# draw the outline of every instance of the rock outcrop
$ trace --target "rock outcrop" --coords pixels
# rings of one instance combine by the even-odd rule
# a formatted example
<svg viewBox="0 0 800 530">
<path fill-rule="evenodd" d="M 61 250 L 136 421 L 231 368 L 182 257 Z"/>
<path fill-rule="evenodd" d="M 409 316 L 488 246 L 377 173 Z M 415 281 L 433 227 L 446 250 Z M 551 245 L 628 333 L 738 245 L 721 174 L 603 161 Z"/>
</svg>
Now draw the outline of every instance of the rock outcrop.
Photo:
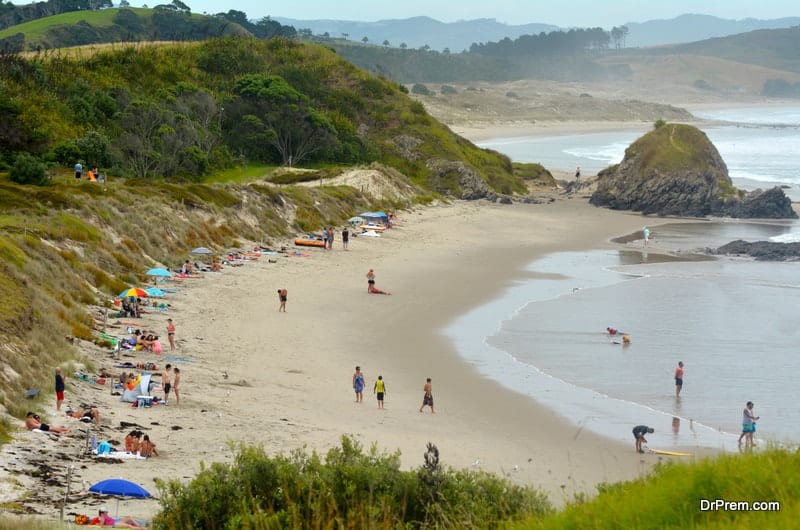
<svg viewBox="0 0 800 530">
<path fill-rule="evenodd" d="M 716 216 L 747 218 L 796 218 L 797 214 L 792 208 L 791 201 L 780 188 L 763 191 L 745 192 L 734 187 L 728 174 L 727 168 L 718 151 L 702 131 L 690 125 L 666 124 L 642 136 L 627 149 L 622 162 L 598 173 L 597 187 L 589 203 L 614 209 L 639 211 L 646 214 L 685 216 L 691 217 Z"/>
<path fill-rule="evenodd" d="M 710 251 L 711 254 L 724 255 L 749 256 L 761 261 L 789 261 L 800 260 L 800 242 L 784 243 L 764 241 L 753 242 L 749 242 L 742 240 L 737 240 Z"/>
</svg>

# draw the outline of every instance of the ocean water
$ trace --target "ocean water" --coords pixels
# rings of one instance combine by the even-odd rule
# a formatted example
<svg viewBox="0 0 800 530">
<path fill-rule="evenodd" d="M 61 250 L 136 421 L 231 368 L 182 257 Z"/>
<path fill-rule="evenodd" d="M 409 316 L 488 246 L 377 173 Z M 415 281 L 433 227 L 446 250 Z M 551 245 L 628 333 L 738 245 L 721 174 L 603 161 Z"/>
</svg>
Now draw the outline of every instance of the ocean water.
<svg viewBox="0 0 800 530">
<path fill-rule="evenodd" d="M 656 245 L 670 252 L 668 257 L 647 252 L 639 232 L 619 238 L 620 250 L 596 250 L 552 254 L 529 265 L 529 270 L 545 274 L 517 282 L 498 298 L 458 318 L 445 331 L 465 360 L 481 373 L 551 408 L 576 426 L 576 437 L 585 429 L 632 444 L 631 427 L 644 423 L 657 429 L 649 439 L 651 448 L 715 447 L 735 451 L 745 402 L 754 401 L 759 420 L 757 438 L 781 443 L 800 444 L 800 392 L 796 380 L 800 372 L 800 263 L 757 262 L 749 259 L 721 257 L 697 259 L 698 251 L 736 240 L 800 241 L 800 221 L 760 221 L 717 220 L 679 223 L 642 218 L 650 227 Z M 721 124 L 703 129 L 719 149 L 737 186 L 749 189 L 779 184 L 796 200 L 800 197 L 800 107 L 770 108 L 716 110 L 700 116 Z M 539 138 L 495 139 L 480 144 L 508 154 L 515 161 L 539 161 L 549 168 L 571 171 L 579 164 L 587 175 L 620 161 L 626 147 L 646 129 Z M 686 363 L 682 398 L 675 399 L 673 374 L 678 361 Z M 631 345 L 613 344 L 604 329 L 614 327 L 632 335 Z"/>
<path fill-rule="evenodd" d="M 577 436 L 584 428 L 621 441 L 632 441 L 632 426 L 648 424 L 657 430 L 649 439 L 652 448 L 705 446 L 735 450 L 745 402 L 754 401 L 759 420 L 757 437 L 783 443 L 800 443 L 800 411 L 796 378 L 800 371 L 800 328 L 796 311 L 800 304 L 800 263 L 768 263 L 726 258 L 685 261 L 686 256 L 663 259 L 645 251 L 639 234 L 632 234 L 620 251 L 598 250 L 552 254 L 529 265 L 530 271 L 548 273 L 541 278 L 521 281 L 493 301 L 459 318 L 445 331 L 463 357 L 481 373 L 549 407 L 575 424 Z M 733 239 L 771 239 L 800 229 L 795 220 L 761 223 L 728 221 L 662 225 L 651 228 L 658 246 L 678 252 L 720 245 Z M 677 361 L 684 361 L 686 370 L 681 398 L 675 399 L 673 374 Z M 633 342 L 627 346 L 612 343 L 604 329 L 614 327 L 630 334 Z"/>
<path fill-rule="evenodd" d="M 743 108 L 695 112 L 700 119 L 715 120 L 715 124 L 701 127 L 717 148 L 729 169 L 729 173 L 736 186 L 748 190 L 771 187 L 777 185 L 788 186 L 786 192 L 794 201 L 800 199 L 800 107 L 749 107 Z M 540 162 L 550 170 L 573 171 L 579 165 L 584 175 L 595 174 L 599 171 L 622 160 L 626 148 L 639 137 L 649 130 L 650 126 L 643 124 L 641 130 L 616 131 L 547 137 L 526 137 L 491 139 L 477 143 L 483 147 L 488 147 L 509 155 L 513 160 L 523 162 Z"/>
</svg>

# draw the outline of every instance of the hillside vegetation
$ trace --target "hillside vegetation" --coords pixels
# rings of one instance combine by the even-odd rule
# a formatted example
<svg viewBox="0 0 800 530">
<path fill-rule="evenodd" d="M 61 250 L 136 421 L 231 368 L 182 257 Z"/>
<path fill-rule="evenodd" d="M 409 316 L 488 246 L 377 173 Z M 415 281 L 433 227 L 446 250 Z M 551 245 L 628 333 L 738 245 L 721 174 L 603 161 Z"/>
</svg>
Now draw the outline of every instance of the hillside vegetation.
<svg viewBox="0 0 800 530">
<path fill-rule="evenodd" d="M 431 160 L 466 163 L 477 178 L 499 193 L 524 192 L 524 186 L 513 176 L 510 161 L 501 155 L 480 150 L 429 116 L 422 105 L 408 98 L 399 85 L 361 71 L 326 48 L 285 39 L 226 38 L 179 45 L 152 46 L 121 44 L 81 56 L 54 51 L 30 57 L 12 55 L 0 56 L 0 106 L 5 112 L 0 124 L 0 165 L 12 166 L 19 153 L 31 153 L 50 165 L 70 166 L 80 159 L 116 175 L 145 178 L 179 177 L 197 182 L 221 169 L 246 161 L 276 165 L 346 165 L 378 161 L 397 169 L 422 186 L 446 194 L 461 195 L 460 176 L 431 168 Z"/>
</svg>

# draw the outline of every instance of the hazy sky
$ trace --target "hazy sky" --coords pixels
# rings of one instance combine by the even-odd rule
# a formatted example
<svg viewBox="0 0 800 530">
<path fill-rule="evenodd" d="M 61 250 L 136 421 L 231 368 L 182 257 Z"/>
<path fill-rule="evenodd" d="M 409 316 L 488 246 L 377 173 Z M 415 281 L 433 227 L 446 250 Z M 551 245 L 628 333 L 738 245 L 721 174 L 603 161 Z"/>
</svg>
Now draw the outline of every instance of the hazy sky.
<svg viewBox="0 0 800 530">
<path fill-rule="evenodd" d="M 479 18 L 494 18 L 501 22 L 514 25 L 534 22 L 547 23 L 564 27 L 603 27 L 609 29 L 614 25 L 663 18 L 672 18 L 683 13 L 702 13 L 730 19 L 754 18 L 767 19 L 800 15 L 800 3 L 794 0 L 540 0 L 291 0 L 278 2 L 265 0 L 239 0 L 232 2 L 217 0 L 182 0 L 196 13 L 217 13 L 234 9 L 245 12 L 251 20 L 268 15 L 299 19 L 330 19 L 368 21 L 424 15 L 446 22 Z M 172 1 L 164 0 L 146 2 L 142 0 L 128 0 L 135 6 L 145 4 L 150 7 Z"/>
</svg>

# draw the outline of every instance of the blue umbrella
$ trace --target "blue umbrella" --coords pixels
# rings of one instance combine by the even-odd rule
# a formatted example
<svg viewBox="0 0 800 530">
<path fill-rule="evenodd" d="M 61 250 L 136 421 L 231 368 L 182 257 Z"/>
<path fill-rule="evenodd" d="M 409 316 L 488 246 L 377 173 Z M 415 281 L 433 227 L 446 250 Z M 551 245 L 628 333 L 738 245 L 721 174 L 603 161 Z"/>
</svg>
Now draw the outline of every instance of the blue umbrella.
<svg viewBox="0 0 800 530">
<path fill-rule="evenodd" d="M 92 485 L 89 489 L 90 492 L 108 495 L 118 496 L 117 502 L 116 515 L 119 516 L 119 497 L 147 498 L 151 496 L 149 492 L 139 485 L 130 481 L 121 478 L 107 479 Z"/>
<path fill-rule="evenodd" d="M 108 495 L 113 495 L 126 497 L 147 498 L 152 495 L 141 486 L 133 482 L 120 478 L 113 478 L 101 481 L 93 485 L 89 489 L 90 492 Z"/>
<path fill-rule="evenodd" d="M 148 270 L 146 273 L 147 276 L 155 276 L 168 277 L 172 276 L 172 274 L 169 270 L 162 268 L 155 268 Z"/>
<path fill-rule="evenodd" d="M 165 296 L 166 292 L 160 289 L 155 287 L 145 289 L 149 296 L 154 297 L 161 297 Z"/>
</svg>

